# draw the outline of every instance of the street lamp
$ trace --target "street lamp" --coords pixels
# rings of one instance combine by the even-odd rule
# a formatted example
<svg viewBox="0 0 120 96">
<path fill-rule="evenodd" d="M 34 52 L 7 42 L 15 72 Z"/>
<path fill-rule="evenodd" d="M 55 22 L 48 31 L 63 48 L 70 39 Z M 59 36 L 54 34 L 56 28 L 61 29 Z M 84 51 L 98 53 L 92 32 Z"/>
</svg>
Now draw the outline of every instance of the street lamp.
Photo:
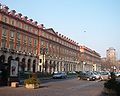
<svg viewBox="0 0 120 96">
<path fill-rule="evenodd" d="M 43 46 L 43 47 L 40 48 L 40 52 L 43 56 L 43 63 L 42 61 L 43 65 L 42 63 L 43 67 L 43 71 L 44 73 L 45 63 L 45 55 L 47 54 L 48 50 L 48 49 Z"/>
</svg>

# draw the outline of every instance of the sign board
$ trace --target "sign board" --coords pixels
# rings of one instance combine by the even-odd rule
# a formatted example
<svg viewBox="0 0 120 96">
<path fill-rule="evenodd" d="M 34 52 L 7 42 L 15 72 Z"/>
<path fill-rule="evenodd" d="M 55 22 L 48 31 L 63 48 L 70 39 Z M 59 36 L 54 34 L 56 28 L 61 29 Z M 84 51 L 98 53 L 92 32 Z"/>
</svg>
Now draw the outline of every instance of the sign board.
<svg viewBox="0 0 120 96">
<path fill-rule="evenodd" d="M 12 60 L 11 61 L 10 72 L 10 76 L 13 77 L 17 77 L 18 75 L 18 61 Z"/>
</svg>

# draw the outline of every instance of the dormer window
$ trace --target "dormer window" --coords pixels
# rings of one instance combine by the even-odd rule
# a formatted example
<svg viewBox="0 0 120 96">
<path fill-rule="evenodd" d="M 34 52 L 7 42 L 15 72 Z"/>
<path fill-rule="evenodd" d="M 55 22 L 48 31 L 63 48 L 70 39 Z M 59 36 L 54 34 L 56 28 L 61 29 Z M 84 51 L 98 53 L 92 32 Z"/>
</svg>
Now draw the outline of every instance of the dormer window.
<svg viewBox="0 0 120 96">
<path fill-rule="evenodd" d="M 16 11 L 15 10 L 11 10 L 9 14 L 14 15 L 15 15 Z"/>
<path fill-rule="evenodd" d="M 21 18 L 22 14 L 20 13 L 19 13 L 15 15 L 19 18 Z"/>
<path fill-rule="evenodd" d="M 3 11 L 7 13 L 9 9 L 8 6 L 3 5 L 2 8 Z"/>
<path fill-rule="evenodd" d="M 23 18 L 23 20 L 27 21 L 28 17 L 26 16 L 21 17 Z"/>
</svg>

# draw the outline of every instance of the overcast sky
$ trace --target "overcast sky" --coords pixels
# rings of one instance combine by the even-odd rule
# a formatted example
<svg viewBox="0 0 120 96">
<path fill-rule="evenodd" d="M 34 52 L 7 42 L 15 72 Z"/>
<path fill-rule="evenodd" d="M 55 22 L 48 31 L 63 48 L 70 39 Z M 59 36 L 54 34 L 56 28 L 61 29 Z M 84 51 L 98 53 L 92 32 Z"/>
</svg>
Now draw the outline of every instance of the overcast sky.
<svg viewBox="0 0 120 96">
<path fill-rule="evenodd" d="M 39 24 L 44 24 L 46 28 L 53 28 L 55 31 L 60 33 L 68 37 L 77 42 L 81 45 L 84 45 L 99 53 L 102 57 L 106 56 L 106 50 L 110 47 L 116 48 L 117 56 L 118 57 L 120 58 L 120 38 L 119 40 L 120 34 L 120 0 L 0 0 L 1 3 L 7 5 L 10 9 L 11 10 L 15 9 L 17 12 L 17 13 L 21 12 L 24 16 L 28 16 L 28 18 L 32 18 L 34 20 L 39 22 Z"/>
</svg>

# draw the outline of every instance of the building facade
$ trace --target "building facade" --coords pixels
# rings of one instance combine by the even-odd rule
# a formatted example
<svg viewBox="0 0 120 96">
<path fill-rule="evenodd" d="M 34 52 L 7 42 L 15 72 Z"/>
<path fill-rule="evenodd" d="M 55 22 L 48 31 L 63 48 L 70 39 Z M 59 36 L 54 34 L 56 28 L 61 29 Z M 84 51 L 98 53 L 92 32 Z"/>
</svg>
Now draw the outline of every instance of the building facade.
<svg viewBox="0 0 120 96">
<path fill-rule="evenodd" d="M 106 55 L 107 61 L 109 64 L 110 70 L 116 70 L 117 66 L 116 51 L 115 49 L 111 47 L 112 48 L 107 49 L 106 51 Z"/>
<path fill-rule="evenodd" d="M 9 12 L 9 8 L 7 6 L 3 5 L 0 4 L 0 75 L 2 72 L 4 78 L 2 78 L 3 80 L 1 81 L 7 81 L 9 76 L 11 75 L 11 71 L 13 74 L 13 71 L 17 72 L 11 68 L 15 67 L 18 71 L 17 76 L 20 72 L 43 72 L 52 73 L 56 71 L 63 71 L 68 72 L 84 70 L 100 70 L 100 55 L 94 51 L 88 48 L 83 46 L 79 46 L 76 42 L 65 36 L 56 32 L 51 28 L 48 29 L 44 28 L 43 24 L 38 25 L 37 21 L 34 21 L 26 16 L 22 16 L 21 12 L 17 14 L 15 10 L 10 10 Z"/>
<path fill-rule="evenodd" d="M 80 56 L 81 70 L 86 71 L 101 71 L 101 56 L 98 54 L 100 53 L 98 53 L 93 50 L 92 50 L 89 48 L 85 46 L 80 46 Z"/>
<path fill-rule="evenodd" d="M 79 48 L 78 43 L 72 40 L 67 37 L 57 33 L 52 28 L 48 29 L 44 29 L 43 26 L 43 24 L 39 25 L 38 26 L 37 21 L 34 21 L 26 16 L 22 16 L 22 14 L 20 13 L 16 13 L 16 11 L 14 10 L 9 11 L 9 9 L 7 6 L 3 5 L 1 5 L 0 8 L 0 57 L 1 59 L 0 60 L 1 66 L 6 64 L 10 68 L 11 59 L 12 60 L 18 61 L 19 65 L 19 71 L 26 71 L 35 72 L 39 71 L 42 72 L 46 72 L 51 73 L 55 71 L 67 71 L 65 72 L 72 71 L 76 71 L 77 69 L 78 60 Z"/>
<path fill-rule="evenodd" d="M 111 47 L 111 49 L 110 47 L 107 51 L 106 49 L 106 56 L 108 61 L 109 61 L 114 65 L 116 65 L 116 50 L 115 49 Z"/>
<path fill-rule="evenodd" d="M 79 48 L 78 43 L 77 43 L 74 41 L 65 36 L 60 34 L 57 32 L 56 32 L 51 28 L 48 29 L 42 30 L 41 31 L 40 35 L 41 33 L 40 40 L 41 50 L 45 49 L 46 52 L 41 52 L 46 54 L 41 54 L 40 57 L 41 60 L 39 61 L 43 61 L 43 62 L 40 63 L 40 69 L 39 69 L 41 72 L 43 68 L 45 72 L 51 73 L 57 71 L 63 71 L 67 72 L 72 71 L 77 71 L 78 62 Z M 42 57 L 45 57 L 45 60 L 43 60 L 44 58 Z M 43 64 L 42 66 L 43 63 L 44 62 L 44 66 Z"/>
<path fill-rule="evenodd" d="M 22 14 L 20 13 L 16 13 L 16 11 L 14 10 L 9 11 L 9 8 L 6 6 L 4 5 L 0 7 L 1 8 L 0 11 L 0 63 L 3 64 L 10 65 L 11 60 L 15 60 L 19 62 L 19 71 L 29 71 L 36 72 L 37 70 L 37 63 L 38 63 L 37 59 L 39 51 L 38 50 L 39 46 L 38 42 L 39 38 L 39 28 L 36 21 L 32 22 L 34 21 L 32 19 L 29 19 L 29 21 L 27 16 L 22 16 Z"/>
</svg>

